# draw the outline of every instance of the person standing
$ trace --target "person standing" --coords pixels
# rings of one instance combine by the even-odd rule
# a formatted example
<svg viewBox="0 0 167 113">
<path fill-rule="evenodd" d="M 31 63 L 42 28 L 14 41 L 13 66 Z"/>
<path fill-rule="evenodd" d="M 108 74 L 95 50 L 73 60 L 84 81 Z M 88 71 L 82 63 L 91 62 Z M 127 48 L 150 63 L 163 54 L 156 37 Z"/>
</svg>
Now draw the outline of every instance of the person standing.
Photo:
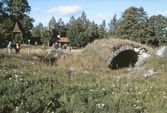
<svg viewBox="0 0 167 113">
<path fill-rule="evenodd" d="M 58 43 L 56 42 L 53 44 L 54 48 L 53 46 L 54 50 L 56 50 L 58 49 Z"/>
<path fill-rule="evenodd" d="M 16 42 L 15 46 L 16 54 L 19 54 L 20 52 L 20 46 L 18 42 Z"/>
<path fill-rule="evenodd" d="M 8 53 L 11 54 L 12 50 L 12 44 L 10 40 L 7 46 Z"/>
</svg>

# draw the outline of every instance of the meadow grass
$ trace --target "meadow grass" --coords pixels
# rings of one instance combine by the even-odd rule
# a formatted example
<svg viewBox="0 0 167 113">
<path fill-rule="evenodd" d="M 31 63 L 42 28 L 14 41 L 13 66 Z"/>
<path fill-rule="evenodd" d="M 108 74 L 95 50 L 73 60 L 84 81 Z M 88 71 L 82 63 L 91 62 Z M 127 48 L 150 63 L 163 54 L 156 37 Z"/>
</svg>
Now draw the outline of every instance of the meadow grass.
<svg viewBox="0 0 167 113">
<path fill-rule="evenodd" d="M 167 90 L 166 83 L 167 85 L 166 73 L 167 68 L 166 61 L 167 63 L 167 58 L 161 58 L 154 56 L 144 62 L 143 66 L 146 66 L 145 71 L 148 69 L 152 69 L 158 72 L 158 74 L 151 76 L 147 77 L 143 77 L 143 73 L 140 75 L 133 73 L 131 79 L 119 78 L 115 77 L 129 72 L 127 68 L 116 70 L 111 70 L 106 67 L 103 63 L 104 59 L 98 56 L 98 48 L 92 51 L 92 47 L 89 48 L 87 47 L 83 50 L 81 52 L 69 54 L 67 58 L 61 58 L 51 66 L 49 66 L 45 63 L 29 59 L 31 56 L 36 55 L 47 58 L 47 49 L 42 47 L 37 47 L 31 46 L 31 54 L 28 55 L 26 51 L 27 45 L 23 46 L 19 55 L 15 54 L 8 55 L 3 53 L 4 49 L 0 50 L 1 54 L 5 55 L 4 59 L 0 59 L 0 78 L 1 82 L 0 87 L 0 112 L 21 112 L 38 113 L 36 112 L 44 113 L 48 112 L 53 113 L 118 113 L 165 113 L 167 110 Z M 69 72 L 70 68 L 74 68 L 75 72 Z M 97 44 L 100 42 L 95 42 L 93 43 Z M 86 71 L 89 73 L 84 73 Z"/>
</svg>

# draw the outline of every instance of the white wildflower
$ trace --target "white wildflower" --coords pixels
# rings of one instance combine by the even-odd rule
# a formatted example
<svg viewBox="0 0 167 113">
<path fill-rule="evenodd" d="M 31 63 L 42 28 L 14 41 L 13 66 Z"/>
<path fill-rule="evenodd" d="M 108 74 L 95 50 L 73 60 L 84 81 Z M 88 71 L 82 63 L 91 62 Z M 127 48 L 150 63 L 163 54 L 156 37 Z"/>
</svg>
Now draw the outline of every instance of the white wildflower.
<svg viewBox="0 0 167 113">
<path fill-rule="evenodd" d="M 129 92 L 125 92 L 128 94 L 129 94 Z"/>
<path fill-rule="evenodd" d="M 15 78 L 18 78 L 18 75 L 15 75 Z"/>
<path fill-rule="evenodd" d="M 138 92 L 138 94 L 141 94 L 141 92 Z"/>
<path fill-rule="evenodd" d="M 112 84 L 112 87 L 115 87 L 115 84 Z"/>
<path fill-rule="evenodd" d="M 106 105 L 104 104 L 99 104 L 101 103 L 95 105 L 97 106 L 97 107 L 101 109 Z"/>
<path fill-rule="evenodd" d="M 139 100 L 135 101 L 138 103 L 139 103 Z"/>
<path fill-rule="evenodd" d="M 93 91 L 93 89 L 90 89 L 90 91 Z"/>
<path fill-rule="evenodd" d="M 112 94 L 115 94 L 113 91 Z"/>
<path fill-rule="evenodd" d="M 10 81 L 12 78 L 9 78 Z"/>
<path fill-rule="evenodd" d="M 106 104 L 101 104 L 102 107 L 106 106 L 104 105 Z"/>
<path fill-rule="evenodd" d="M 18 111 L 18 107 L 16 107 L 16 111 Z"/>
<path fill-rule="evenodd" d="M 105 90 L 105 88 L 102 88 L 102 90 Z"/>
<path fill-rule="evenodd" d="M 163 96 L 163 98 L 167 98 L 167 96 Z"/>
<path fill-rule="evenodd" d="M 142 109 L 140 108 L 142 107 L 139 106 L 135 107 L 135 109 Z"/>
</svg>

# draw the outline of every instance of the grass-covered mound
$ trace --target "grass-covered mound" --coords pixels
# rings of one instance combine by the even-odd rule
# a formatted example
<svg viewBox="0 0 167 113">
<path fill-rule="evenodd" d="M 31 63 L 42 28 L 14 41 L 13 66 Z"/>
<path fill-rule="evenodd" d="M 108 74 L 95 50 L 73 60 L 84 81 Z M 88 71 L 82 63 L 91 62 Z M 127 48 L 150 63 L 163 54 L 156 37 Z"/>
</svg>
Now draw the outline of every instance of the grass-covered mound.
<svg viewBox="0 0 167 113">
<path fill-rule="evenodd" d="M 96 40 L 93 42 L 89 44 L 78 54 L 74 57 L 70 58 L 71 60 L 66 59 L 64 62 L 66 62 L 66 66 L 67 64 L 69 69 L 70 68 L 69 65 L 71 65 L 71 67 L 75 67 L 76 69 L 80 69 L 81 67 L 87 70 L 87 69 L 96 70 L 106 70 L 108 68 L 106 64 L 108 59 L 109 59 L 111 53 L 115 51 L 121 47 L 127 45 L 134 46 L 132 47 L 139 48 L 145 48 L 151 55 L 154 51 L 151 47 L 144 45 L 138 43 L 133 41 L 125 40 L 110 38 L 112 39 L 106 39 Z"/>
</svg>

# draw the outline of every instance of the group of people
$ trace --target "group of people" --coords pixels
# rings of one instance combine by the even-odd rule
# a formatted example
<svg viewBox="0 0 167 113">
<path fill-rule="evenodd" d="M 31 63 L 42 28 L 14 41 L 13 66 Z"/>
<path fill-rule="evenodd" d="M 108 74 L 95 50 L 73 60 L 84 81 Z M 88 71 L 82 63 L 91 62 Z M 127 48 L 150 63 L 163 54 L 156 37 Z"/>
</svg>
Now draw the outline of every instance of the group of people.
<svg viewBox="0 0 167 113">
<path fill-rule="evenodd" d="M 16 42 L 14 46 L 16 54 L 19 54 L 20 52 L 20 46 L 19 42 Z M 10 40 L 7 46 L 8 53 L 11 54 L 12 52 L 13 44 L 11 42 Z"/>
<path fill-rule="evenodd" d="M 65 53 L 71 53 L 72 48 L 69 44 L 65 43 L 62 45 L 60 44 L 62 43 L 55 42 L 53 45 L 54 50 L 63 51 Z M 20 53 L 20 46 L 19 42 L 16 42 L 14 46 L 14 47 L 13 46 L 13 45 L 11 41 L 10 40 L 7 46 L 7 50 L 8 54 L 11 54 L 12 52 L 12 48 L 13 48 L 15 48 L 15 53 L 18 54 Z M 35 47 L 36 46 L 39 44 L 35 43 Z"/>
<path fill-rule="evenodd" d="M 71 53 L 71 49 L 73 48 L 68 44 L 66 43 L 65 42 L 62 46 L 61 43 L 55 42 L 53 45 L 54 50 L 63 51 L 65 53 Z"/>
</svg>

